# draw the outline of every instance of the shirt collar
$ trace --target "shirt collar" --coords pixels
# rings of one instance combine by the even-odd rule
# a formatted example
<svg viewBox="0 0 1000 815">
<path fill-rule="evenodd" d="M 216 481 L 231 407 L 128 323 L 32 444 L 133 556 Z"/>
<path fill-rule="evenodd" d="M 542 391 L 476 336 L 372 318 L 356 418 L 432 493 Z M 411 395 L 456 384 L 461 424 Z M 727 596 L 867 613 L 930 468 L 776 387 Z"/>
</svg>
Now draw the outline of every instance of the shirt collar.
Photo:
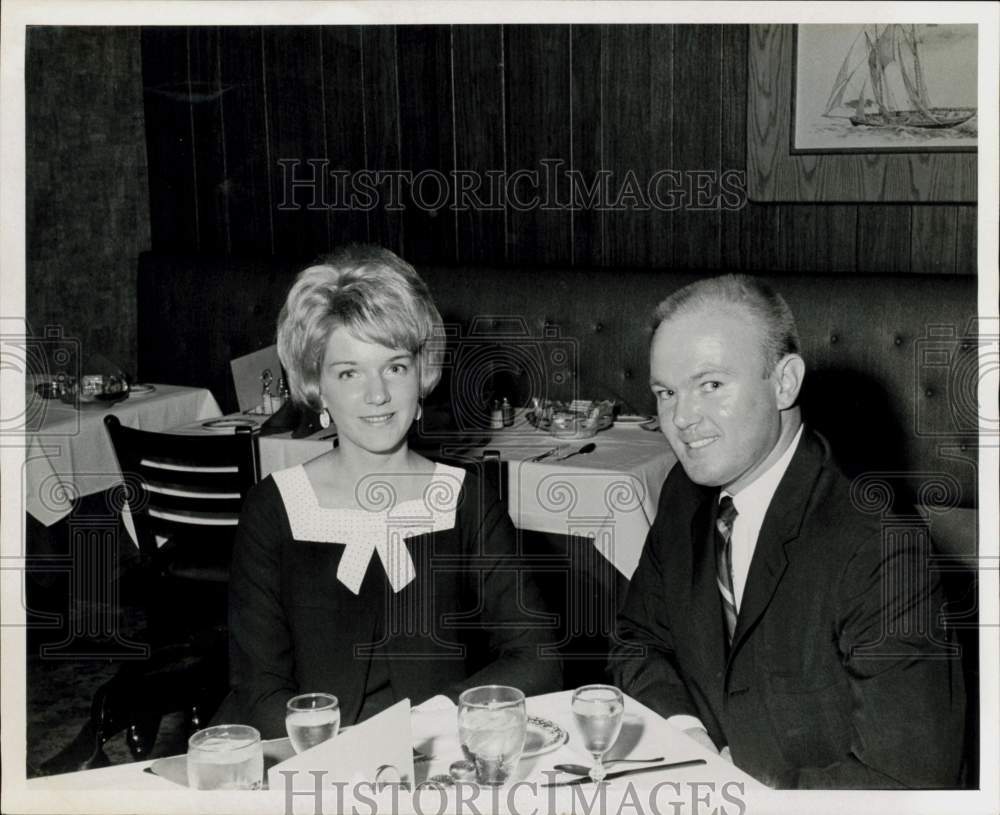
<svg viewBox="0 0 1000 815">
<path fill-rule="evenodd" d="M 736 494 L 723 490 L 719 498 L 727 495 L 731 497 L 740 517 L 746 519 L 751 515 L 758 516 L 762 519 L 782 478 L 786 471 L 796 450 L 802 435 L 804 424 L 801 424 L 791 443 L 781 456 L 763 473 Z"/>
</svg>

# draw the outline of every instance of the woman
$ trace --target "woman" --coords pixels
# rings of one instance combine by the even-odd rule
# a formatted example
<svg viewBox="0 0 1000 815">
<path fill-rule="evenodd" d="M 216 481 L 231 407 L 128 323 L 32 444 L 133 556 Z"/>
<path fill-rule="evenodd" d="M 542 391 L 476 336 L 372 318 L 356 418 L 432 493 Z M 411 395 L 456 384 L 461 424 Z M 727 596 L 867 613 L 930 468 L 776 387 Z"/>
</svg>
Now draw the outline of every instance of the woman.
<svg viewBox="0 0 1000 815">
<path fill-rule="evenodd" d="M 416 270 L 386 249 L 352 246 L 301 272 L 278 318 L 278 351 L 294 401 L 330 416 L 337 429 L 339 446 L 304 464 L 271 474 L 247 498 L 237 535 L 230 585 L 231 680 L 237 719 L 256 726 L 265 738 L 284 735 L 285 701 L 301 692 L 326 691 L 339 697 L 343 725 L 362 720 L 407 696 L 414 705 L 441 692 L 455 699 L 464 688 L 484 684 L 512 684 L 531 695 L 561 687 L 560 661 L 540 656 L 537 646 L 550 640 L 549 629 L 539 627 L 542 604 L 530 576 L 498 561 L 515 554 L 514 529 L 493 488 L 471 472 L 430 461 L 408 448 L 407 433 L 421 414 L 421 400 L 438 381 L 441 372 L 429 345 L 440 316 Z"/>
</svg>

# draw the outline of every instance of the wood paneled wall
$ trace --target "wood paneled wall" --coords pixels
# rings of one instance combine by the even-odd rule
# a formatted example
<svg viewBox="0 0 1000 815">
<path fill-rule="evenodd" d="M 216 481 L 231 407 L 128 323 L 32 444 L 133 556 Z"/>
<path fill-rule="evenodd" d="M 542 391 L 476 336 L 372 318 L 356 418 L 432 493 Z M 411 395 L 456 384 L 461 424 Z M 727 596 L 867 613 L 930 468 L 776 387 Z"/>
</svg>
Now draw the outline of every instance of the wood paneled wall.
<svg viewBox="0 0 1000 815">
<path fill-rule="evenodd" d="M 385 244 L 413 262 L 666 266 L 777 271 L 866 272 L 900 271 L 975 274 L 976 206 L 779 204 L 676 209 L 648 208 L 628 188 L 630 173 L 643 189 L 657 171 L 746 172 L 747 27 L 720 25 L 505 26 L 149 28 L 141 33 L 153 247 L 160 250 L 233 253 L 262 252 L 308 257 L 342 241 L 362 240 Z M 282 208 L 285 191 L 282 160 L 299 160 L 299 178 L 321 168 L 348 174 L 360 171 L 475 171 L 509 179 L 519 170 L 547 173 L 543 160 L 562 162 L 550 187 L 553 205 L 420 209 L 405 183 L 394 207 L 383 184 L 376 207 L 335 209 L 304 206 L 318 187 L 295 189 L 298 207 Z M 574 202 L 567 171 L 577 171 L 586 185 L 606 171 L 618 210 Z"/>
<path fill-rule="evenodd" d="M 136 267 L 139 253 L 151 247 L 141 73 L 140 29 L 131 27 L 30 27 L 27 31 L 25 71 L 26 193 L 26 316 L 30 330 L 41 335 L 47 326 L 58 326 L 66 337 L 79 341 L 81 366 L 94 354 L 101 354 L 132 373 L 136 364 Z"/>
</svg>

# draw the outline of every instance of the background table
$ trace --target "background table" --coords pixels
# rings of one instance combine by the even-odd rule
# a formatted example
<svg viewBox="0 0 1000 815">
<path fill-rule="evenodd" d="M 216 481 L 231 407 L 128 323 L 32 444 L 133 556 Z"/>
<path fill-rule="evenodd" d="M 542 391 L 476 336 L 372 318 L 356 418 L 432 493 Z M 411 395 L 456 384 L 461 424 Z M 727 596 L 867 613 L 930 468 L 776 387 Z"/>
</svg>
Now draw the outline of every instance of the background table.
<svg viewBox="0 0 1000 815">
<path fill-rule="evenodd" d="M 647 533 L 654 519 L 662 485 L 676 459 L 662 434 L 642 429 L 637 423 L 618 423 L 590 439 L 563 440 L 534 428 L 519 416 L 513 427 L 495 431 L 488 446 L 468 449 L 468 454 L 477 456 L 487 449 L 496 449 L 507 463 L 509 512 L 514 523 L 520 529 L 556 534 L 591 537 L 597 550 L 626 578 L 630 579 L 638 563 Z M 593 452 L 560 461 L 559 456 L 579 449 L 589 443 L 596 445 Z M 538 462 L 529 460 L 556 445 L 561 445 L 564 451 Z"/>
<path fill-rule="evenodd" d="M 489 444 L 474 446 L 449 443 L 448 436 L 440 436 L 440 448 L 448 458 L 476 460 L 488 449 L 496 449 L 506 463 L 509 515 L 517 528 L 536 532 L 592 538 L 596 549 L 628 580 L 638 564 L 647 533 L 654 518 L 662 484 L 676 459 L 661 433 L 644 430 L 635 423 L 619 423 L 587 440 L 563 440 L 534 428 L 519 415 L 513 427 L 493 431 Z M 302 439 L 292 439 L 289 432 L 258 437 L 262 478 L 273 471 L 303 463 L 329 450 L 333 442 L 330 429 Z M 594 452 L 561 461 L 554 455 L 538 463 L 529 460 L 556 445 L 562 448 L 561 456 L 590 443 L 595 444 Z M 214 433 L 199 422 L 173 428 L 172 432 Z M 266 418 L 232 413 L 231 418 L 249 418 L 261 424 Z"/>
<path fill-rule="evenodd" d="M 114 486 L 121 478 L 111 442 L 103 423 L 104 417 L 113 412 L 125 426 L 146 430 L 162 431 L 180 424 L 219 416 L 221 411 L 211 392 L 205 389 L 157 384 L 153 393 L 132 396 L 111 406 L 99 402 L 73 407 L 58 400 L 43 400 L 31 393 L 26 406 L 27 429 L 25 436 L 26 451 L 23 484 L 25 509 L 33 517 L 48 527 L 72 511 L 76 497 L 94 494 Z"/>
<path fill-rule="evenodd" d="M 260 465 L 261 478 L 275 471 L 301 464 L 330 450 L 334 443 L 336 432 L 332 427 L 314 433 L 309 436 L 297 439 L 291 438 L 291 431 L 257 436 Z M 212 435 L 236 431 L 228 428 L 216 429 L 206 428 L 202 420 L 195 420 L 170 428 L 170 432 L 197 435 Z M 223 418 L 253 421 L 259 428 L 270 416 L 240 413 L 232 413 Z"/>
</svg>

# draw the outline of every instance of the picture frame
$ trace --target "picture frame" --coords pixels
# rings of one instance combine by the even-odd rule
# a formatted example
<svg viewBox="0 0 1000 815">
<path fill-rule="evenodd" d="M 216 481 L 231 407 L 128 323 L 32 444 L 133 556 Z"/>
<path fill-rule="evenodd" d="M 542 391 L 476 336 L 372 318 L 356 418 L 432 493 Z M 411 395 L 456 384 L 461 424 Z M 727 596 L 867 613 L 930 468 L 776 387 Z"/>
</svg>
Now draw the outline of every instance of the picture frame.
<svg viewBox="0 0 1000 815">
<path fill-rule="evenodd" d="M 797 151 L 793 139 L 796 42 L 798 25 L 751 25 L 748 52 L 747 161 L 749 199 L 758 202 L 821 202 L 975 203 L 977 199 L 977 150 L 958 151 L 906 145 L 871 144 L 848 150 L 831 147 Z"/>
<path fill-rule="evenodd" d="M 976 151 L 978 135 L 977 64 L 977 28 L 967 24 L 889 24 L 876 25 L 812 24 L 797 26 L 794 44 L 791 147 L 792 153 Z"/>
</svg>

